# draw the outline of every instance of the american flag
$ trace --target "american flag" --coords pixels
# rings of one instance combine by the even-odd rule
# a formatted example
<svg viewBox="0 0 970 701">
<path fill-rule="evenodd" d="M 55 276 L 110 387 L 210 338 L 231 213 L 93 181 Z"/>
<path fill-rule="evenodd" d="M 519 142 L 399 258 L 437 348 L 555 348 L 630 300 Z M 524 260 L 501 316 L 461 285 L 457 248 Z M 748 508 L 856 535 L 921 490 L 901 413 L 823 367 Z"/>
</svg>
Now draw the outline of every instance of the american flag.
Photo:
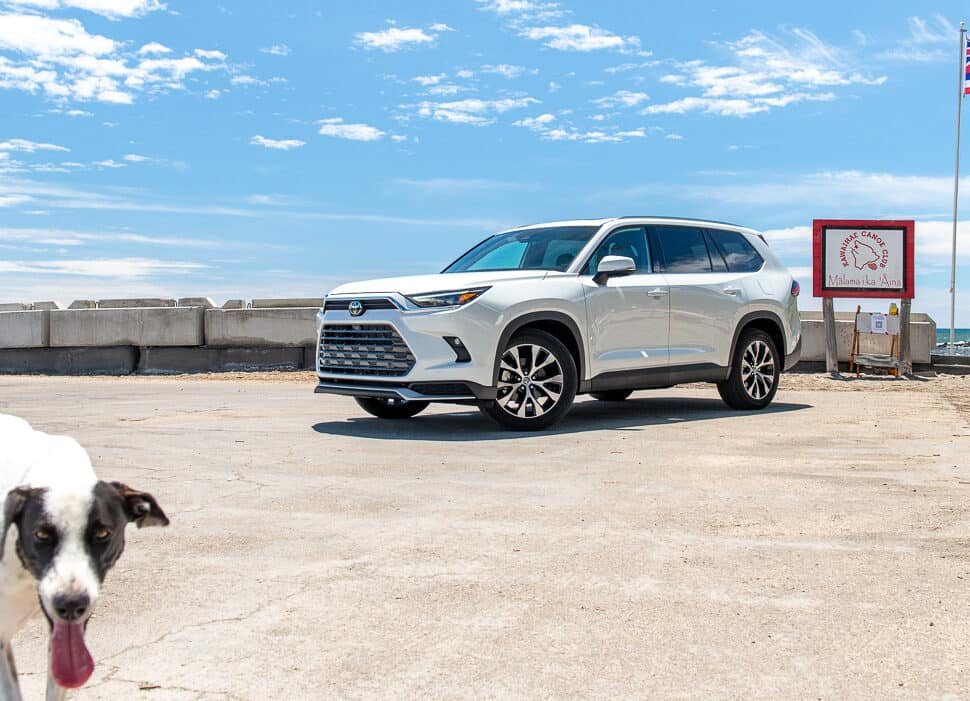
<svg viewBox="0 0 970 701">
<path fill-rule="evenodd" d="M 967 39 L 966 44 L 965 74 L 965 88 L 964 95 L 970 94 L 970 39 Z"/>
</svg>

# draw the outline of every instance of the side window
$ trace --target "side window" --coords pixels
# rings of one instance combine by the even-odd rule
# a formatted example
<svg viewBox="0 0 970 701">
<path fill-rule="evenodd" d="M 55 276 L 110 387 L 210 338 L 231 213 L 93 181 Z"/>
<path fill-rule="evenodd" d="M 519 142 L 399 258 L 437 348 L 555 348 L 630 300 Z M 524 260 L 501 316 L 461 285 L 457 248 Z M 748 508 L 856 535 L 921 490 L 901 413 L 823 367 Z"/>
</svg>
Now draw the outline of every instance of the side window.
<svg viewBox="0 0 970 701">
<path fill-rule="evenodd" d="M 599 263 L 605 256 L 622 256 L 632 258 L 636 264 L 636 271 L 646 273 L 651 271 L 651 262 L 649 249 L 646 239 L 646 233 L 644 227 L 636 227 L 618 230 L 610 233 L 599 246 L 591 257 L 585 269 L 586 274 L 594 275 Z"/>
<path fill-rule="evenodd" d="M 541 269 L 564 271 L 572 262 L 583 246 L 584 242 L 580 240 L 553 239 L 549 242 L 545 249 L 541 263 L 537 267 Z"/>
<path fill-rule="evenodd" d="M 699 273 L 712 271 L 711 261 L 702 230 L 692 227 L 670 226 L 651 227 L 651 231 L 659 241 L 663 253 L 664 267 L 663 271 L 669 273 Z"/>
<path fill-rule="evenodd" d="M 732 272 L 756 272 L 763 266 L 763 258 L 746 239 L 741 233 L 722 230 L 710 230 L 709 233 L 722 253 L 728 269 Z"/>
</svg>

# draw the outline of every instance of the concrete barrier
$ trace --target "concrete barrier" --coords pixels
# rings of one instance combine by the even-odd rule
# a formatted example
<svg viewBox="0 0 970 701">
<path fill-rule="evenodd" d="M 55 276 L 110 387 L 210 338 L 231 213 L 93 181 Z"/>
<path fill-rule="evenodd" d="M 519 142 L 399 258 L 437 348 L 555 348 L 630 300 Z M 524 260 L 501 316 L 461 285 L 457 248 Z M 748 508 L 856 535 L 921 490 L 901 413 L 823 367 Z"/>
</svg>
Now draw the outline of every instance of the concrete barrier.
<svg viewBox="0 0 970 701">
<path fill-rule="evenodd" d="M 130 299 L 110 299 L 98 300 L 97 305 L 98 309 L 133 308 L 144 308 L 174 307 L 178 304 L 175 299 L 163 298 L 132 298 Z"/>
<path fill-rule="evenodd" d="M 16 349 L 21 348 L 37 348 L 49 346 L 50 334 L 50 311 L 7 311 L 0 314 L 0 348 Z"/>
<path fill-rule="evenodd" d="M 250 306 L 254 309 L 277 308 L 315 308 L 319 309 L 323 304 L 323 298 L 281 298 L 279 299 L 253 299 Z"/>
<path fill-rule="evenodd" d="M 141 349 L 138 365 L 138 372 L 142 374 L 166 374 L 199 373 L 218 371 L 241 371 L 296 370 L 306 368 L 304 348 L 295 347 L 245 347 L 223 348 L 210 347 L 168 348 L 153 347 Z"/>
<path fill-rule="evenodd" d="M 214 308 L 216 306 L 212 299 L 207 297 L 187 297 L 177 299 L 177 306 L 182 307 L 193 307 Z"/>
<path fill-rule="evenodd" d="M 267 308 L 263 309 L 205 309 L 205 337 L 207 346 L 247 346 L 251 347 L 274 346 L 303 346 L 315 343 L 317 308 Z"/>
<path fill-rule="evenodd" d="M 130 346 L 118 347 L 9 349 L 0 349 L 0 374 L 8 374 L 127 375 L 136 371 L 138 356 L 138 349 Z"/>
<path fill-rule="evenodd" d="M 50 311 L 50 347 L 119 346 L 198 346 L 204 344 L 204 309 L 196 307 L 135 308 L 102 309 L 58 310 Z"/>
<path fill-rule="evenodd" d="M 917 364 L 929 364 L 931 360 L 931 352 L 936 343 L 936 324 L 927 314 L 913 313 L 910 324 L 912 361 Z M 824 326 L 821 312 L 800 312 L 803 341 L 801 360 L 806 361 L 825 361 L 825 339 Z M 848 362 L 851 350 L 855 316 L 854 312 L 836 312 L 836 335 L 839 361 Z M 863 351 L 888 353 L 889 345 L 888 338 L 878 338 L 871 336 L 862 336 Z"/>
</svg>

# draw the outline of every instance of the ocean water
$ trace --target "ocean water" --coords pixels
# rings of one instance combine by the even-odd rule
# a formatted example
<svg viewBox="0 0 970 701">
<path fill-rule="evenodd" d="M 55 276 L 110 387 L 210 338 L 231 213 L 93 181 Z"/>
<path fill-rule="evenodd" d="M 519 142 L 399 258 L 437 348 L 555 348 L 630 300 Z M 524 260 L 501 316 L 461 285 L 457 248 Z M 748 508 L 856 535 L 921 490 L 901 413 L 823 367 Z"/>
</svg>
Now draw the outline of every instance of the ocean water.
<svg viewBox="0 0 970 701">
<path fill-rule="evenodd" d="M 970 329 L 964 328 L 956 328 L 954 338 L 956 345 L 953 352 L 957 355 L 970 355 Z M 937 347 L 933 352 L 937 354 L 948 354 L 949 332 L 949 328 L 941 328 L 937 326 Z"/>
</svg>

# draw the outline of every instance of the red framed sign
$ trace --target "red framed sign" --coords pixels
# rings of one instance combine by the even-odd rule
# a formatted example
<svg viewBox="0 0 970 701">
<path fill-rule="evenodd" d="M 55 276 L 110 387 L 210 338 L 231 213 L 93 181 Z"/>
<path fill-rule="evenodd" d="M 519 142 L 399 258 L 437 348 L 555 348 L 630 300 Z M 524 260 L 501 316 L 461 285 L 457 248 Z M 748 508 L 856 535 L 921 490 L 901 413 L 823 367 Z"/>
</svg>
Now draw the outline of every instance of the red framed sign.
<svg viewBox="0 0 970 701">
<path fill-rule="evenodd" d="M 912 299 L 915 295 L 914 274 L 914 220 L 813 220 L 813 293 L 815 297 L 886 298 Z"/>
</svg>

